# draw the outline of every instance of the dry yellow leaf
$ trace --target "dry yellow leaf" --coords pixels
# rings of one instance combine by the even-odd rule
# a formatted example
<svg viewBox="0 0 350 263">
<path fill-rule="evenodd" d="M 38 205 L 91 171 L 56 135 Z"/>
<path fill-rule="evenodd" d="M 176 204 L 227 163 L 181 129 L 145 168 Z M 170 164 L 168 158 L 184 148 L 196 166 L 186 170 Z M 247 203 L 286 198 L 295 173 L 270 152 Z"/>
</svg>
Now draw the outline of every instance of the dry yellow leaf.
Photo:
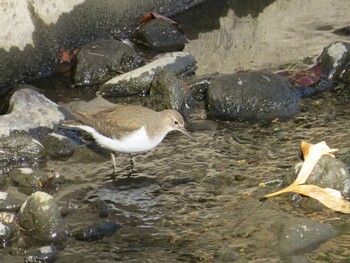
<svg viewBox="0 0 350 263">
<path fill-rule="evenodd" d="M 306 142 L 302 142 L 301 146 L 305 160 L 299 173 L 296 179 L 292 184 L 285 188 L 279 191 L 266 195 L 264 197 L 270 197 L 278 195 L 283 193 L 290 192 L 298 193 L 315 199 L 317 200 L 332 210 L 344 213 L 350 213 L 350 203 L 343 198 L 341 193 L 337 190 L 329 188 L 322 188 L 318 186 L 314 185 L 306 185 L 304 184 L 310 175 L 316 164 L 320 158 L 324 155 L 329 155 L 333 157 L 335 156 L 330 153 L 337 151 L 337 149 L 330 149 L 324 141 L 314 145 Z"/>
</svg>

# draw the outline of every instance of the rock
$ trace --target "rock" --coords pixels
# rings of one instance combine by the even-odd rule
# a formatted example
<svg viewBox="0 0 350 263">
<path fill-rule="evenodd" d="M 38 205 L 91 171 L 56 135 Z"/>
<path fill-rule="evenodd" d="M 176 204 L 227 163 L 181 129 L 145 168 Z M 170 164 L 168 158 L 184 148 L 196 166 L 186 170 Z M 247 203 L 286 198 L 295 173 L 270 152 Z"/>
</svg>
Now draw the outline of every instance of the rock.
<svg viewBox="0 0 350 263">
<path fill-rule="evenodd" d="M 44 139 L 43 144 L 46 150 L 46 151 L 50 156 L 55 158 L 68 157 L 72 155 L 77 147 L 78 147 L 77 143 L 75 142 L 71 139 L 65 136 L 55 133 L 51 133 Z"/>
<path fill-rule="evenodd" d="M 78 240 L 83 241 L 92 241 L 100 239 L 104 237 L 105 236 L 113 234 L 118 229 L 122 227 L 123 226 L 119 223 L 108 220 L 104 220 L 100 222 L 96 222 L 90 226 L 85 227 L 77 230 L 73 232 L 73 236 Z"/>
<path fill-rule="evenodd" d="M 0 241 L 3 245 L 5 242 L 5 244 L 15 237 L 16 231 L 15 225 L 13 224 L 11 225 L 0 221 Z"/>
<path fill-rule="evenodd" d="M 122 73 L 124 73 L 137 68 L 143 64 L 143 60 L 132 47 L 120 41 L 114 40 L 98 40 L 92 42 L 81 48 L 77 56 L 77 65 L 74 76 L 74 81 L 76 85 L 81 85 L 88 86 L 101 84 L 116 75 Z"/>
<path fill-rule="evenodd" d="M 19 167 L 21 162 L 26 162 L 27 164 L 31 162 L 35 162 L 36 159 L 40 159 L 46 155 L 44 148 L 40 142 L 27 135 L 21 134 L 17 134 L 2 138 L 0 136 L 0 170 L 3 173 L 7 173 L 14 167 Z M 0 182 L 6 183 L 6 179 L 1 174 L 0 178 Z"/>
<path fill-rule="evenodd" d="M 222 263 L 231 263 L 236 261 L 240 259 L 240 257 L 239 253 L 234 246 L 225 246 L 219 251 L 218 260 L 215 262 Z"/>
<path fill-rule="evenodd" d="M 289 255 L 296 254 L 301 251 L 303 251 L 313 246 L 318 245 L 327 240 L 336 236 L 337 234 L 336 230 L 330 225 L 317 222 L 309 219 L 292 217 L 282 218 L 276 221 L 272 227 L 277 234 L 277 238 L 276 245 L 281 253 L 285 255 Z"/>
<path fill-rule="evenodd" d="M 279 75 L 268 72 L 256 71 L 250 72 L 240 72 L 232 74 L 227 74 L 219 76 L 211 82 L 208 91 L 208 113 L 210 117 L 219 119 L 230 120 L 252 121 L 269 120 L 277 118 L 285 118 L 290 116 L 299 110 L 298 100 L 300 96 L 293 89 L 289 82 Z"/>
<path fill-rule="evenodd" d="M 130 40 L 135 44 L 144 48 L 152 50 L 158 52 L 166 52 L 183 51 L 185 44 L 189 42 L 187 38 L 179 28 L 177 24 L 161 18 L 154 18 L 144 23 L 138 27 L 135 31 L 130 34 Z"/>
<path fill-rule="evenodd" d="M 35 188 L 40 189 L 44 187 L 49 187 L 53 185 L 57 176 L 54 172 L 50 172 L 39 170 L 34 170 L 31 168 L 15 168 L 10 171 L 9 175 L 12 180 L 16 186 L 25 187 Z"/>
<path fill-rule="evenodd" d="M 166 109 L 174 109 L 183 113 L 194 104 L 194 100 L 191 95 L 191 93 L 186 83 L 179 79 L 172 73 L 168 71 L 164 70 L 156 74 L 151 86 L 149 100 L 150 98 L 150 103 L 155 110 L 160 111 Z"/>
<path fill-rule="evenodd" d="M 5 173 L 11 170 L 10 167 L 6 167 L 5 169 L 1 169 L 0 167 L 0 190 L 4 190 L 6 189 L 8 185 L 10 180 L 8 175 L 9 174 Z M 6 161 L 4 162 L 5 164 L 2 163 L 2 161 L 0 161 L 0 165 L 3 166 L 7 165 L 6 164 Z"/>
<path fill-rule="evenodd" d="M 315 166 L 305 184 L 309 184 L 316 185 L 323 188 L 331 188 L 337 190 L 341 192 L 343 197 L 350 200 L 350 175 L 346 165 L 340 160 L 327 155 L 323 155 L 319 160 Z M 308 210 L 319 210 L 324 208 L 324 206 L 316 200 L 311 198 L 303 197 L 302 198 L 298 195 L 294 195 L 293 199 L 298 201 L 298 205 Z M 289 174 L 283 178 L 283 185 L 287 186 L 291 184 L 296 178 L 297 174 L 301 168 L 301 164 L 296 164 L 296 173 Z"/>
<path fill-rule="evenodd" d="M 6 212 L 0 212 L 0 249 L 4 246 L 8 246 L 8 243 L 15 239 L 18 231 L 17 232 L 17 227 L 15 218 L 15 214 Z"/>
<path fill-rule="evenodd" d="M 338 28 L 333 31 L 333 33 L 338 35 L 345 36 L 350 36 L 350 26 L 343 26 L 345 27 Z"/>
<path fill-rule="evenodd" d="M 334 43 L 325 48 L 321 54 L 317 59 L 318 62 L 324 73 L 323 75 L 326 79 L 335 81 L 340 80 L 344 77 L 345 69 L 348 69 L 348 65 L 350 61 L 350 43 L 340 41 L 335 43 Z"/>
<path fill-rule="evenodd" d="M 30 236 L 32 240 L 41 243 L 49 243 L 60 244 L 67 240 L 67 234 L 66 227 L 63 220 L 61 216 L 57 205 L 53 199 L 50 195 L 43 192 L 38 191 L 31 195 L 27 199 L 21 208 L 17 215 L 17 220 L 19 225 L 21 229 L 24 229 L 26 234 Z"/>
<path fill-rule="evenodd" d="M 7 212 L 15 212 L 19 210 L 22 204 L 22 201 L 12 196 L 11 196 L 6 192 L 0 192 L 0 211 Z"/>
<path fill-rule="evenodd" d="M 32 252 L 29 252 L 30 255 L 26 256 L 24 260 L 25 263 L 46 263 L 55 262 L 59 255 L 59 252 L 56 246 L 50 245 L 48 246 L 41 247 Z"/>
<path fill-rule="evenodd" d="M 27 135 L 18 134 L 12 135 L 4 138 L 0 138 L 0 160 L 12 158 L 40 158 L 44 157 L 46 153 L 42 144 L 38 141 Z"/>
<path fill-rule="evenodd" d="M 10 102 L 9 112 L 5 115 L 0 115 L 0 135 L 8 136 L 15 131 L 29 131 L 41 127 L 52 129 L 57 124 L 65 118 L 61 110 L 60 106 L 46 98 L 46 97 L 31 88 L 35 87 L 25 84 L 20 86 L 21 88 L 12 95 Z"/>
<path fill-rule="evenodd" d="M 210 84 L 215 78 L 219 74 L 215 73 L 212 73 L 214 74 L 206 75 L 199 75 L 201 76 L 193 75 L 189 76 L 185 78 L 184 79 L 184 80 L 187 84 L 189 87 L 193 97 L 197 100 L 199 101 L 203 101 L 206 97 L 208 88 Z"/>
<path fill-rule="evenodd" d="M 102 85 L 98 92 L 98 94 L 108 97 L 113 97 L 137 95 L 146 95 L 149 91 L 153 80 L 156 73 L 161 70 L 167 70 L 171 72 L 176 75 L 179 75 L 183 73 L 193 69 L 195 66 L 196 62 L 193 56 L 187 53 L 181 52 L 174 52 L 165 54 L 153 61 L 149 63 L 144 66 L 137 69 L 121 75 L 114 78 L 108 81 Z"/>
</svg>

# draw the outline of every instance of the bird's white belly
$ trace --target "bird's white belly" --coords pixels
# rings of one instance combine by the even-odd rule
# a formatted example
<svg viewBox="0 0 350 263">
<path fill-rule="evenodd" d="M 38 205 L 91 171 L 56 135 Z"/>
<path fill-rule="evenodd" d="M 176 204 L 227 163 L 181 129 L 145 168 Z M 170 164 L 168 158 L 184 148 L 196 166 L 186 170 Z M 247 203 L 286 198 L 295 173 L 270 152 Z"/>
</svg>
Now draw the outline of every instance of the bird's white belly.
<svg viewBox="0 0 350 263">
<path fill-rule="evenodd" d="M 150 139 L 147 134 L 146 128 L 144 126 L 138 130 L 122 138 L 121 140 L 104 136 L 99 133 L 90 126 L 81 126 L 80 128 L 90 133 L 99 145 L 115 152 L 128 153 L 136 153 L 145 152 L 150 150 L 154 148 L 161 142 L 165 135 L 154 139 Z"/>
</svg>

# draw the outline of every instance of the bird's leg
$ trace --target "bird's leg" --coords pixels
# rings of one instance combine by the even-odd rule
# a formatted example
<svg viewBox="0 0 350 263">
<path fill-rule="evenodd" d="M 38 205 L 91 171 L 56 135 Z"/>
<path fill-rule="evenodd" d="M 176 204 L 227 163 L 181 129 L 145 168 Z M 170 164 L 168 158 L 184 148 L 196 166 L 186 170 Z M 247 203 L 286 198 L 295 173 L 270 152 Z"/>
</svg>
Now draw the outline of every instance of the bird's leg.
<svg viewBox="0 0 350 263">
<path fill-rule="evenodd" d="M 130 167 L 131 173 L 134 169 L 134 167 L 133 156 L 130 154 L 129 154 L 130 158 Z"/>
<path fill-rule="evenodd" d="M 134 166 L 133 157 L 131 154 L 129 154 L 130 158 L 130 165 L 131 166 L 127 167 L 128 172 L 127 176 L 129 177 L 133 174 L 134 170 Z"/>
<path fill-rule="evenodd" d="M 112 151 L 111 156 L 111 157 L 113 165 L 113 172 L 116 173 L 116 164 L 115 155 Z"/>
</svg>

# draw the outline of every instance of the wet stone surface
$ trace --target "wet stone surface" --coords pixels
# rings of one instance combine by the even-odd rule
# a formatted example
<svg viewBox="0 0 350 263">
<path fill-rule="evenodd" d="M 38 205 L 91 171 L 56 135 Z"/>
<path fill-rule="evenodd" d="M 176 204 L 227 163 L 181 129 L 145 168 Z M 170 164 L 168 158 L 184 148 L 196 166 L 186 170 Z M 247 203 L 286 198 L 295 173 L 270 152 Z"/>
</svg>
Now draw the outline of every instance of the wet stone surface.
<svg viewBox="0 0 350 263">
<path fill-rule="evenodd" d="M 145 62 L 143 60 L 132 47 L 120 41 L 114 40 L 99 40 L 92 42 L 82 48 L 77 55 L 77 67 L 74 76 L 74 81 L 76 85 L 84 85 L 88 86 L 101 84 L 113 77 L 113 76 L 124 73 L 139 67 Z"/>
<path fill-rule="evenodd" d="M 271 120 L 275 118 L 285 118 L 289 117 L 298 111 L 299 107 L 298 103 L 299 99 L 299 95 L 292 87 L 287 80 L 273 73 L 261 71 L 253 71 L 249 72 L 240 72 L 232 74 L 227 74 L 216 77 L 210 84 L 208 88 L 208 96 L 207 100 L 209 112 L 209 116 L 219 119 L 228 120 L 254 121 L 267 120 Z"/>
</svg>

